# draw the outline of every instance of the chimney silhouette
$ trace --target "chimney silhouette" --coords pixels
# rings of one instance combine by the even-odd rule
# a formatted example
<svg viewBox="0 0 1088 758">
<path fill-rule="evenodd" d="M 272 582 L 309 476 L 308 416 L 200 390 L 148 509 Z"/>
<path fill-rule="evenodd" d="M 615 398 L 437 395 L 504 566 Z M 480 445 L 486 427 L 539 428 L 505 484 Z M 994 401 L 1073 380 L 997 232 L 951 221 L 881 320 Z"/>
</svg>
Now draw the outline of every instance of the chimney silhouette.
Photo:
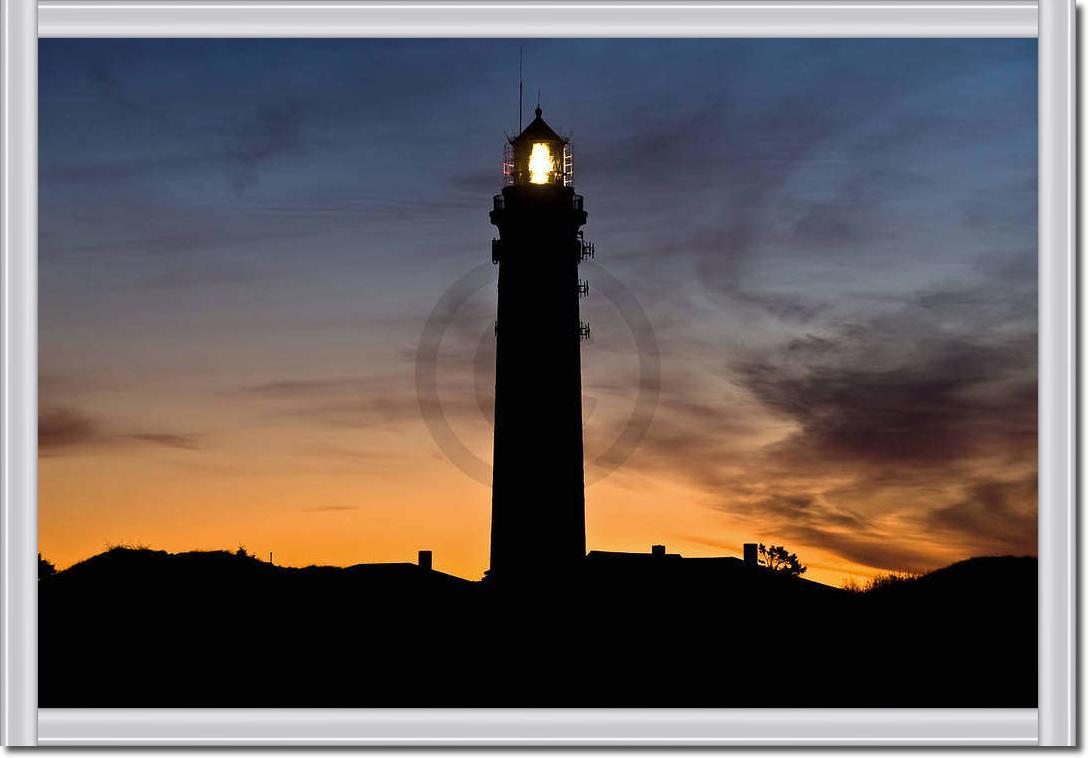
<svg viewBox="0 0 1088 758">
<path fill-rule="evenodd" d="M 651 548 L 651 554 L 653 558 L 658 559 L 663 559 L 666 554 L 666 545 L 653 545 Z"/>
<path fill-rule="evenodd" d="M 758 547 L 756 543 L 745 543 L 743 546 L 743 553 L 744 563 L 747 565 L 754 566 L 758 565 Z"/>
<path fill-rule="evenodd" d="M 589 330 L 579 319 L 579 263 L 594 252 L 579 230 L 587 219 L 582 197 L 574 192 L 571 146 L 545 123 L 538 105 L 535 119 L 508 145 L 504 159 L 505 188 L 495 197 L 490 219 L 500 232 L 492 244 L 492 261 L 499 266 L 498 289 L 494 447 L 490 579 L 546 579 L 578 569 L 585 558 L 585 516 L 580 364 L 580 343 Z"/>
<path fill-rule="evenodd" d="M 418 564 L 421 569 L 428 570 L 432 570 L 432 551 L 428 550 L 418 550 Z"/>
</svg>

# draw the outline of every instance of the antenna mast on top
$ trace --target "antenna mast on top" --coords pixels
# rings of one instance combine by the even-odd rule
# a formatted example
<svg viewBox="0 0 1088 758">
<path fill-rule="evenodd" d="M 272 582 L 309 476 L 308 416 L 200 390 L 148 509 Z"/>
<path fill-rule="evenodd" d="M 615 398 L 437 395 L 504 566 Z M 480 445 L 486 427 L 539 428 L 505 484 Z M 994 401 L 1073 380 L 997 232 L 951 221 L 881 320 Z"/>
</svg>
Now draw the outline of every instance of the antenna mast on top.
<svg viewBox="0 0 1088 758">
<path fill-rule="evenodd" d="M 522 117 L 523 105 L 523 47 L 519 45 L 519 122 L 518 133 L 521 133 L 522 129 L 523 115 Z"/>
</svg>

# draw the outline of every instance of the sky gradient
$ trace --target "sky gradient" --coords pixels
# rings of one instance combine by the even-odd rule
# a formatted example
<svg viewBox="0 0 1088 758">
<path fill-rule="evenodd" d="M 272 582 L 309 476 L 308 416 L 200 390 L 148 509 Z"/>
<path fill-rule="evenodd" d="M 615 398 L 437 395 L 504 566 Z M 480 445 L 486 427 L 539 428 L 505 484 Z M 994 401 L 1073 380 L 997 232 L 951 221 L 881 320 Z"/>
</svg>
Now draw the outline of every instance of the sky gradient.
<svg viewBox="0 0 1088 758">
<path fill-rule="evenodd" d="M 638 388 L 637 340 L 612 302 L 591 292 L 582 309 L 594 333 L 583 349 L 589 549 L 646 551 L 656 542 L 687 555 L 739 554 L 743 541 L 785 543 L 811 566 L 809 577 L 831 583 L 888 570 L 926 570 L 972 555 L 1036 553 L 1036 41 L 1018 40 L 49 40 L 40 41 L 40 543 L 45 556 L 64 567 L 112 544 L 133 543 L 172 550 L 246 547 L 289 565 L 414 560 L 416 549 L 433 549 L 437 568 L 475 579 L 487 568 L 490 491 L 445 459 L 420 416 L 414 362 L 425 321 L 448 287 L 490 257 L 490 196 L 500 190 L 503 137 L 517 130 L 517 49 L 524 44 L 527 114 L 540 90 L 545 119 L 574 142 L 576 190 L 584 195 L 599 266 L 631 290 L 648 317 L 661 356 L 661 393 L 644 441 L 619 469 L 602 478 L 593 463 L 628 421 Z M 467 448 L 489 461 L 495 288 L 485 285 L 454 316 L 440 350 L 439 387 L 445 417 Z"/>
</svg>

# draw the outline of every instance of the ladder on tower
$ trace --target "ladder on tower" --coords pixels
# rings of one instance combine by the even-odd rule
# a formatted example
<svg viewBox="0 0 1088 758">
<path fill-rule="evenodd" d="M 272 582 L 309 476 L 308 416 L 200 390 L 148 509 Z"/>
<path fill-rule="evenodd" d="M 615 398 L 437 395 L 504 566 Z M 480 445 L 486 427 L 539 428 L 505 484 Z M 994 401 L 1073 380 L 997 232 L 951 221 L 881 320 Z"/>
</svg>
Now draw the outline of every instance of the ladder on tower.
<svg viewBox="0 0 1088 758">
<path fill-rule="evenodd" d="M 516 180 L 515 171 L 515 165 L 513 147 L 508 140 L 504 146 L 503 161 L 503 171 L 504 185 L 509 186 L 514 185 Z"/>
<path fill-rule="evenodd" d="M 576 247 L 579 257 L 579 261 L 595 258 L 595 244 L 585 240 L 583 231 L 579 229 L 577 238 Z"/>
</svg>

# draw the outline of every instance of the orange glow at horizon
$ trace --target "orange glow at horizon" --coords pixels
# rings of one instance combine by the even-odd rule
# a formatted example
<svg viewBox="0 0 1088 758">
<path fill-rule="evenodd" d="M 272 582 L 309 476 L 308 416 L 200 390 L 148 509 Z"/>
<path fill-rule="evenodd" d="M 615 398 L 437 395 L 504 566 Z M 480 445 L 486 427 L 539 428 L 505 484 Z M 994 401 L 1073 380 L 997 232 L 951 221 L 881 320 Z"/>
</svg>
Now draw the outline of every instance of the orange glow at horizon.
<svg viewBox="0 0 1088 758">
<path fill-rule="evenodd" d="M 330 447 L 327 453 L 288 464 L 297 430 L 242 434 L 228 447 L 217 449 L 213 456 L 190 450 L 150 449 L 122 456 L 110 450 L 90 454 L 46 456 L 40 460 L 41 552 L 62 569 L 118 543 L 175 551 L 245 548 L 253 554 L 283 566 L 346 565 L 371 562 L 415 562 L 418 549 L 434 550 L 435 569 L 471 579 L 480 579 L 487 568 L 491 491 L 439 459 L 422 427 L 405 434 L 371 433 L 384 443 L 383 453 L 350 455 L 345 434 L 344 448 Z M 587 487 L 587 549 L 648 552 L 651 544 L 666 543 L 668 550 L 692 557 L 730 555 L 740 557 L 743 542 L 783 543 L 798 551 L 809 568 L 806 578 L 838 586 L 848 578 L 860 581 L 882 572 L 760 528 L 758 523 L 735 518 L 704 506 L 704 494 L 684 483 L 621 471 Z M 966 557 L 948 548 L 934 565 Z"/>
</svg>

